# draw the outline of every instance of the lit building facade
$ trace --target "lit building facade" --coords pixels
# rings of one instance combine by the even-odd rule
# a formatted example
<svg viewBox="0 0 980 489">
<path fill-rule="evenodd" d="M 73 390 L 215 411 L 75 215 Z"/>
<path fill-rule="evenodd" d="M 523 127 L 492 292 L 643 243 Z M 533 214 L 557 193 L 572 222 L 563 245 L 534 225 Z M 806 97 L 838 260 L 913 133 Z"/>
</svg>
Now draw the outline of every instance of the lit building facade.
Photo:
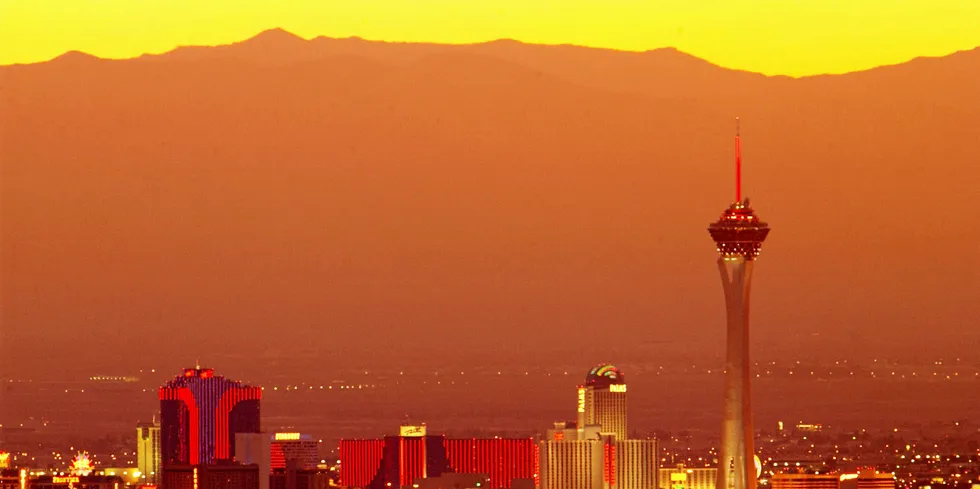
<svg viewBox="0 0 980 489">
<path fill-rule="evenodd" d="M 715 489 L 717 481 L 717 468 L 705 468 L 685 467 L 682 463 L 672 467 L 658 469 L 658 489 Z"/>
<path fill-rule="evenodd" d="M 736 178 L 735 201 L 723 213 L 719 220 L 709 225 L 708 231 L 716 244 L 719 255 L 717 263 L 724 291 L 727 314 L 727 332 L 723 420 L 717 484 L 717 489 L 756 489 L 755 457 L 751 409 L 749 343 L 749 303 L 751 280 L 754 263 L 770 230 L 768 225 L 758 219 L 749 205 L 748 199 L 741 200 L 741 168 L 740 135 L 736 130 L 735 144 Z"/>
<path fill-rule="evenodd" d="M 386 439 L 355 439 L 351 440 L 341 440 L 339 446 L 340 474 L 340 484 L 345 487 L 368 488 L 377 480 L 385 483 L 382 467 L 384 459 Z"/>
<path fill-rule="evenodd" d="M 604 472 L 603 443 L 596 440 L 545 440 L 540 442 L 540 489 L 602 489 Z"/>
<path fill-rule="evenodd" d="M 161 439 L 160 435 L 161 431 L 160 424 L 155 420 L 149 423 L 139 423 L 137 426 L 137 467 L 141 473 L 141 477 L 146 484 L 156 484 L 159 482 L 161 473 Z"/>
<path fill-rule="evenodd" d="M 801 473 L 776 473 L 770 479 L 771 489 L 895 489 L 897 484 L 893 473 L 884 473 L 871 469 L 863 469 L 853 473 L 833 473 L 823 474 Z"/>
<path fill-rule="evenodd" d="M 879 472 L 872 468 L 859 470 L 855 473 L 840 474 L 840 483 L 841 489 L 896 489 L 897 483 L 894 473 Z"/>
<path fill-rule="evenodd" d="M 319 460 L 319 444 L 311 435 L 298 433 L 274 433 L 271 440 L 271 466 L 273 470 L 286 468 L 287 462 L 291 462 L 296 470 L 311 470 L 316 468 Z"/>
<path fill-rule="evenodd" d="M 652 489 L 658 487 L 659 458 L 658 449 L 658 444 L 656 440 L 616 440 L 612 446 L 614 450 L 610 455 L 614 458 L 614 468 L 613 472 L 614 477 L 609 487 L 617 489 Z"/>
<path fill-rule="evenodd" d="M 532 438 L 513 438 L 465 439 L 443 439 L 449 472 L 460 474 L 485 474 L 490 488 L 509 488 L 515 479 L 523 479 L 532 480 L 536 479 L 539 465 L 537 444 Z"/>
<path fill-rule="evenodd" d="M 473 438 L 455 439 L 442 436 L 425 435 L 421 436 L 389 436 L 382 439 L 354 440 L 341 440 L 339 453 L 340 463 L 340 486 L 366 488 L 409 487 L 425 479 L 439 477 L 444 474 L 481 474 L 487 482 L 483 487 L 496 488 L 510 488 L 514 480 L 536 481 L 539 462 L 537 442 L 530 438 L 495 438 L 477 439 Z"/>
<path fill-rule="evenodd" d="M 212 369 L 189 368 L 159 389 L 159 397 L 161 405 L 161 463 L 164 468 L 170 465 L 207 465 L 222 460 L 230 460 L 235 452 L 235 433 L 260 433 L 260 410 L 261 388 L 253 387 L 215 375 Z"/>
<path fill-rule="evenodd" d="M 603 435 L 598 439 L 566 440 L 544 440 L 540 442 L 540 489 L 652 489 L 657 487 L 659 459 L 656 440 L 617 440 L 611 435 Z"/>
<path fill-rule="evenodd" d="M 775 473 L 770 479 L 770 485 L 772 489 L 840 489 L 840 476 L 836 474 L 819 474 L 797 473 Z"/>
<path fill-rule="evenodd" d="M 617 439 L 623 440 L 627 438 L 627 393 L 625 375 L 613 365 L 602 364 L 593 368 L 587 373 L 585 384 L 578 387 L 578 427 L 584 427 L 594 425 L 600 426 L 600 433 L 615 435 Z"/>
</svg>

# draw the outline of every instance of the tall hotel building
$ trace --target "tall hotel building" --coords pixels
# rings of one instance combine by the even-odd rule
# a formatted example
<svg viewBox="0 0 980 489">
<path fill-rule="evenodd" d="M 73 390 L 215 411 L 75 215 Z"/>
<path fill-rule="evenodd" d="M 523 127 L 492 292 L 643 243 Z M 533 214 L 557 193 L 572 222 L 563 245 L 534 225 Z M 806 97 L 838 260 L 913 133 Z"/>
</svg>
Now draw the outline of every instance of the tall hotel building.
<svg viewBox="0 0 980 489">
<path fill-rule="evenodd" d="M 185 369 L 182 374 L 167 383 L 158 390 L 161 408 L 161 436 L 162 464 L 165 468 L 171 465 L 208 465 L 220 460 L 229 460 L 235 455 L 235 433 L 260 433 L 260 409 L 261 389 L 213 375 L 213 369 L 204 369 L 198 367 Z"/>
<path fill-rule="evenodd" d="M 591 369 L 586 376 L 585 383 L 578 387 L 578 427 L 598 425 L 601 433 L 614 434 L 617 439 L 623 440 L 627 438 L 627 393 L 625 375 L 613 365 L 601 364 Z"/>
<path fill-rule="evenodd" d="M 540 443 L 540 489 L 652 489 L 657 487 L 659 459 L 656 440 L 631 440 L 626 438 L 627 426 L 626 385 L 624 374 L 613 365 L 601 364 L 587 372 L 585 383 L 578 387 L 578 422 L 558 422 Z"/>
<path fill-rule="evenodd" d="M 655 440 L 617 440 L 611 435 L 601 435 L 599 439 L 573 440 L 545 440 L 541 442 L 541 454 L 540 489 L 653 489 L 657 487 L 657 474 L 658 461 L 657 444 Z"/>
<path fill-rule="evenodd" d="M 137 466 L 143 477 L 145 482 L 149 484 L 157 484 L 161 479 L 161 426 L 155 419 L 150 423 L 139 423 L 137 426 Z"/>
</svg>

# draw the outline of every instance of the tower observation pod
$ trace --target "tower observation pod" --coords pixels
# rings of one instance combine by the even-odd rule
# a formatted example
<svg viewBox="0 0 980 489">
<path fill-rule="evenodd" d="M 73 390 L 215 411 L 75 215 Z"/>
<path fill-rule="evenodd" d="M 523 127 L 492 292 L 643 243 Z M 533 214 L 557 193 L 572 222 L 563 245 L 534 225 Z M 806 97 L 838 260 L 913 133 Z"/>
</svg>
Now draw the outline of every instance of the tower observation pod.
<svg viewBox="0 0 980 489">
<path fill-rule="evenodd" d="M 740 134 L 736 118 L 735 153 L 735 200 L 722 214 L 719 220 L 709 225 L 708 230 L 717 247 L 719 255 L 717 262 L 724 292 L 727 315 L 727 329 L 725 375 L 724 413 L 718 464 L 717 489 L 756 489 L 756 473 L 751 410 L 749 343 L 749 302 L 753 265 L 770 230 L 754 213 L 747 198 L 743 199 L 741 193 L 741 163 Z"/>
</svg>

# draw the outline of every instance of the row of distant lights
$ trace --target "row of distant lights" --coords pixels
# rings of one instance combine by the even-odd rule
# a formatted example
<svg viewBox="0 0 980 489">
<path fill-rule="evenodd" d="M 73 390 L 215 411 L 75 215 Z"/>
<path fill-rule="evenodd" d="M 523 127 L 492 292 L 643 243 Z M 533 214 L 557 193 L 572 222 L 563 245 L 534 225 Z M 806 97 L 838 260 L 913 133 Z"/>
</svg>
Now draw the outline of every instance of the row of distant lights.
<svg viewBox="0 0 980 489">
<path fill-rule="evenodd" d="M 338 390 L 350 390 L 355 389 L 374 388 L 377 386 L 374 384 L 359 384 L 355 386 L 353 385 L 344 385 L 338 386 Z M 292 386 L 288 385 L 282 390 L 289 391 L 297 391 L 301 390 L 300 386 Z M 331 385 L 329 386 L 320 385 L 319 388 L 321 390 L 331 390 L 335 387 Z M 278 386 L 271 387 L 274 392 L 280 390 Z M 310 385 L 307 390 L 314 390 L 314 386 Z M 263 390 L 266 390 L 265 386 L 260 388 Z"/>
<path fill-rule="evenodd" d="M 133 377 L 121 376 L 94 376 L 89 378 L 89 380 L 121 380 L 134 379 Z M 24 380 L 8 379 L 9 383 L 18 382 L 29 382 L 32 380 Z M 935 365 L 940 366 L 944 365 L 943 360 L 931 362 Z M 765 363 L 768 365 L 777 365 L 777 361 L 770 361 Z M 847 364 L 848 360 L 838 361 L 834 364 L 839 365 L 842 363 Z M 789 362 L 799 365 L 802 363 L 798 360 L 794 362 Z M 405 371 L 400 371 L 398 375 L 405 375 Z M 562 375 L 569 375 L 569 371 L 564 371 Z M 371 373 L 365 370 L 363 375 L 368 375 Z M 658 366 L 658 370 L 663 370 L 664 366 Z M 496 375 L 503 375 L 502 371 L 498 371 Z M 961 358 L 956 358 L 955 361 L 960 362 Z M 878 359 L 873 359 L 874 363 L 878 363 Z M 754 362 L 754 365 L 758 366 L 760 362 Z M 524 374 L 529 375 L 530 371 L 525 371 Z M 439 375 L 439 372 L 434 372 L 433 375 Z M 465 372 L 460 372 L 460 375 L 465 375 Z M 155 369 L 151 369 L 150 372 L 155 372 Z M 696 366 L 692 366 L 692 368 L 696 368 Z M 980 375 L 979 371 L 976 375 Z M 547 375 L 551 375 L 549 372 Z"/>
<path fill-rule="evenodd" d="M 953 377 L 959 377 L 959 372 L 955 372 L 951 375 L 945 375 L 945 380 L 952 380 Z M 869 373 L 871 377 L 876 377 L 879 375 L 873 371 Z M 894 376 L 900 375 L 896 372 L 892 371 L 890 375 Z M 765 373 L 767 375 L 772 375 L 772 371 L 767 370 Z M 809 374 L 810 376 L 816 375 L 815 371 L 810 371 Z M 918 376 L 918 372 L 912 372 L 912 377 Z M 974 377 L 980 377 L 980 372 L 976 372 Z M 933 371 L 933 376 L 939 376 L 939 373 Z M 794 375 L 795 371 L 789 371 L 789 375 Z M 901 374 L 901 378 L 906 378 L 906 374 Z M 851 371 L 850 374 L 851 376 L 855 375 L 855 372 Z M 827 374 L 833 375 L 832 370 Z M 708 370 L 709 375 L 713 371 Z M 755 375 L 760 378 L 761 374 L 760 374 Z"/>
<path fill-rule="evenodd" d="M 718 370 L 710 369 L 705 369 L 706 373 L 710 374 L 715 373 L 725 373 L 725 369 Z M 300 386 L 287 386 L 286 390 L 299 390 Z M 766 370 L 765 375 L 772 375 L 774 371 L 770 370 Z M 809 371 L 809 375 L 817 375 L 816 371 Z M 899 375 L 896 371 L 891 371 L 891 376 Z M 871 371 L 870 376 L 877 376 L 877 372 Z M 959 372 L 954 372 L 951 376 L 959 376 Z M 791 370 L 787 373 L 794 375 L 796 371 Z M 980 377 L 980 372 L 975 372 L 975 376 Z M 917 376 L 918 372 L 913 372 L 911 376 Z M 933 372 L 933 376 L 938 376 L 939 372 Z M 567 371 L 562 374 L 568 376 L 570 374 Z M 828 371 L 828 375 L 833 375 L 833 371 Z M 436 372 L 432 375 L 439 376 L 439 372 Z M 496 375 L 502 375 L 502 372 L 498 371 Z M 855 375 L 855 372 L 851 371 L 849 375 Z M 950 374 L 945 376 L 947 379 L 951 378 Z M 692 366 L 691 368 L 696 370 L 697 366 Z M 325 388 L 322 384 L 319 389 L 323 389 Z M 313 389 L 315 386 L 309 386 L 309 389 Z M 399 375 L 404 375 L 404 373 L 400 371 Z M 771 362 L 770 365 L 775 365 L 775 362 Z M 529 372 L 525 372 L 524 375 L 529 375 Z M 658 370 L 663 370 L 662 365 Z M 460 372 L 460 375 L 464 375 L 464 372 Z M 758 378 L 763 374 L 757 374 Z M 551 376 L 551 374 L 549 373 L 545 375 Z M 353 388 L 353 386 L 349 386 L 348 388 Z M 656 375 L 660 375 L 659 371 Z M 301 385 L 306 386 L 306 383 Z M 759 365 L 757 362 L 755 365 Z M 370 386 L 374 388 L 374 385 Z M 328 386 L 327 388 L 332 388 Z M 904 374 L 902 374 L 903 378 Z"/>
<path fill-rule="evenodd" d="M 339 389 L 352 389 L 375 388 L 376 384 L 366 385 L 361 383 L 356 386 L 352 385 L 345 385 L 339 386 Z M 945 375 L 945 380 L 952 380 L 956 377 L 960 377 L 959 372 L 955 372 L 951 375 Z M 294 390 L 301 390 L 299 386 L 287 386 L 283 389 L 287 391 Z M 328 386 L 320 385 L 319 390 L 332 390 L 334 386 Z M 725 373 L 724 369 L 719 371 L 708 369 L 705 373 L 710 374 L 718 372 Z M 869 376 L 877 378 L 879 375 L 875 372 L 870 372 Z M 774 375 L 771 370 L 766 370 L 765 375 Z M 974 377 L 980 379 L 980 372 L 975 372 Z M 808 375 L 813 376 L 817 375 L 815 371 L 810 371 Z M 939 377 L 939 372 L 932 372 L 933 377 Z M 899 376 L 897 372 L 892 371 L 890 376 Z M 918 372 L 912 372 L 911 376 L 918 377 Z M 756 377 L 761 378 L 763 374 L 757 372 Z M 795 371 L 789 371 L 788 375 L 795 375 Z M 314 386 L 308 386 L 308 390 L 314 390 Z M 65 394 L 72 391 L 69 389 L 64 389 Z M 901 378 L 907 378 L 906 374 L 901 374 Z M 80 389 L 78 392 L 84 393 L 86 389 Z M 855 372 L 851 371 L 849 375 L 854 376 Z M 279 387 L 273 387 L 273 390 L 278 391 Z M 524 372 L 525 376 L 529 375 L 529 372 Z M 828 375 L 834 375 L 831 370 Z M 502 375 L 502 372 L 497 372 L 497 375 Z M 146 392 L 149 390 L 144 388 L 142 391 Z M 568 376 L 568 371 L 563 374 Z M 662 375 L 658 371 L 656 375 Z M 455 381 L 451 383 L 455 386 Z M 264 386 L 261 390 L 265 390 Z M 552 375 L 549 372 L 548 376 Z"/>
</svg>

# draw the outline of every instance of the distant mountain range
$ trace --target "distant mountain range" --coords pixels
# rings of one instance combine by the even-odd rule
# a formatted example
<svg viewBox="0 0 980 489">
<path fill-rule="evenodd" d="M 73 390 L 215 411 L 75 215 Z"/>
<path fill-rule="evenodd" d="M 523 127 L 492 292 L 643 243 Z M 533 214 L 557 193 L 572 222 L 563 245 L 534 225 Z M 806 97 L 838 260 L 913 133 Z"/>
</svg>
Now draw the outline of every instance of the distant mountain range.
<svg viewBox="0 0 980 489">
<path fill-rule="evenodd" d="M 757 211 L 773 228 L 757 269 L 753 299 L 754 341 L 762 356 L 822 353 L 953 355 L 980 340 L 980 224 L 980 49 L 854 73 L 792 79 L 724 69 L 669 48 L 640 53 L 502 41 L 462 46 L 371 42 L 358 39 L 304 39 L 275 29 L 227 47 L 182 47 L 166 54 L 111 61 L 71 52 L 46 63 L 0 67 L 0 270 L 5 369 L 62 368 L 120 363 L 172 368 L 217 351 L 245 354 L 302 346 L 336 362 L 551 362 L 573 358 L 621 362 L 718 356 L 722 350 L 722 297 L 706 227 L 731 201 L 734 117 L 742 118 L 746 189 Z M 51 362 L 37 351 L 72 352 Z"/>
</svg>

